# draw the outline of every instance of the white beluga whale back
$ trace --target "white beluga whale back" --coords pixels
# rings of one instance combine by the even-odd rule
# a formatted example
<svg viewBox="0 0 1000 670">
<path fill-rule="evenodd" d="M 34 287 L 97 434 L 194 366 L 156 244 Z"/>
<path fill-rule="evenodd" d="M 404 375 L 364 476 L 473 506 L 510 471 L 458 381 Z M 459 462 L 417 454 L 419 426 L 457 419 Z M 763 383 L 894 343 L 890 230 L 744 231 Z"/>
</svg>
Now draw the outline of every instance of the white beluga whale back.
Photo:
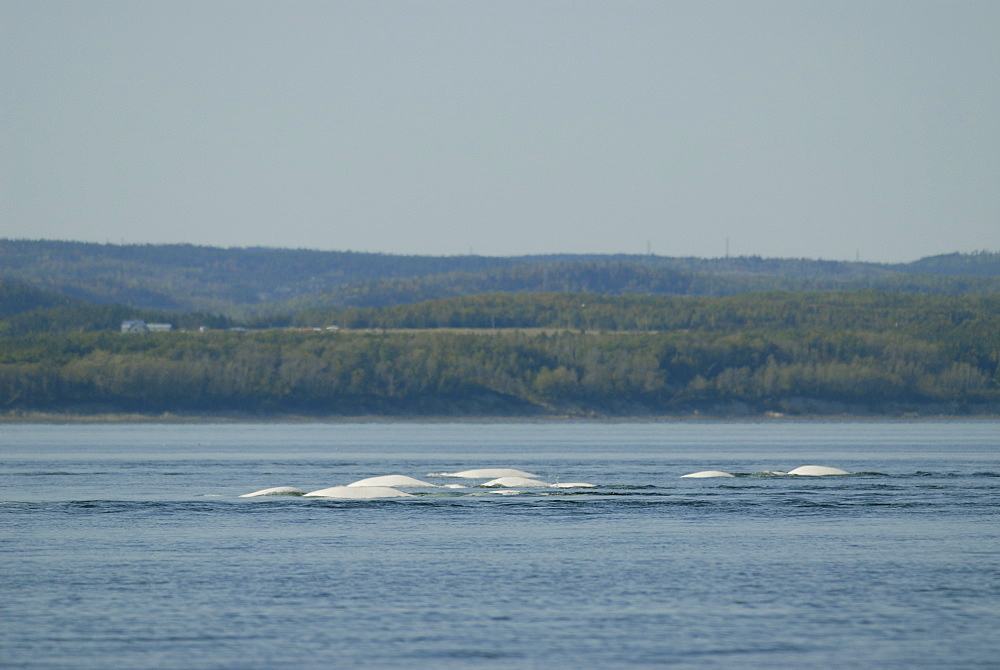
<svg viewBox="0 0 1000 670">
<path fill-rule="evenodd" d="M 307 493 L 303 497 L 317 497 L 339 499 L 369 499 L 403 497 L 413 497 L 413 495 L 390 487 L 380 486 L 336 486 Z"/>
<path fill-rule="evenodd" d="M 539 476 L 534 474 L 515 469 L 505 468 L 486 468 L 482 469 L 474 469 L 451 473 L 432 473 L 426 476 L 474 479 L 492 479 L 504 477 L 513 477 L 536 478 Z"/>
<path fill-rule="evenodd" d="M 789 475 L 808 476 L 820 476 L 843 475 L 849 475 L 850 473 L 841 469 L 825 466 L 805 465 L 794 469 L 788 472 Z"/>
<path fill-rule="evenodd" d="M 518 476 L 503 476 L 481 484 L 482 487 L 517 487 L 540 488 L 545 488 L 550 487 L 550 484 L 535 479 Z"/>
<path fill-rule="evenodd" d="M 474 483 L 439 485 L 404 475 L 395 474 L 369 477 L 347 484 L 307 492 L 293 487 L 276 487 L 244 494 L 240 497 L 293 495 L 314 498 L 347 499 L 365 499 L 413 497 L 414 493 L 399 489 L 433 488 L 438 489 L 464 489 Z M 575 481 L 551 483 L 538 479 L 538 475 L 511 468 L 481 468 L 452 473 L 430 473 L 427 477 L 449 477 L 465 479 L 489 479 L 484 483 L 478 484 L 479 487 L 496 489 L 517 494 L 516 488 L 542 489 L 546 488 L 569 489 L 597 488 L 595 484 Z"/>
<path fill-rule="evenodd" d="M 240 495 L 239 497 L 253 497 L 270 496 L 291 495 L 296 496 L 303 495 L 305 492 L 297 488 L 285 486 L 264 489 L 250 493 Z"/>
<path fill-rule="evenodd" d="M 726 478 L 735 477 L 735 475 L 727 472 L 715 470 L 709 470 L 705 471 L 700 471 L 680 476 L 682 478 Z"/>
<path fill-rule="evenodd" d="M 347 485 L 349 487 L 369 487 L 373 486 L 390 487 L 434 487 L 434 484 L 403 475 L 387 475 L 372 477 L 360 480 Z"/>
</svg>

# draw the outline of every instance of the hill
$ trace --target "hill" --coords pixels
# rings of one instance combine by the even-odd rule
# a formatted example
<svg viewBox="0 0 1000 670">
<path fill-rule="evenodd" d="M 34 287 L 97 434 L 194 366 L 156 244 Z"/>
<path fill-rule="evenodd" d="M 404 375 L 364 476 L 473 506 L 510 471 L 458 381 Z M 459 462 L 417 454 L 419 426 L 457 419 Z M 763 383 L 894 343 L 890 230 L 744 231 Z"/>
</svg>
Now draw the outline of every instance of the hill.
<svg viewBox="0 0 1000 670">
<path fill-rule="evenodd" d="M 562 255 L 507 257 L 457 256 L 450 257 L 404 256 L 343 251 L 257 248 L 221 248 L 186 245 L 125 245 L 0 239 L 0 277 L 76 299 L 152 310 L 216 312 L 243 319 L 251 315 L 293 314 L 310 308 L 370 307 L 495 292 L 581 292 L 608 295 L 731 295 L 748 291 L 846 290 L 867 289 L 928 294 L 957 295 L 1000 292 L 1000 253 L 954 254 L 898 265 L 795 259 L 768 259 L 756 257 L 705 259 L 631 255 Z"/>
<path fill-rule="evenodd" d="M 649 256 L 419 257 L 301 250 L 225 249 L 179 245 L 127 246 L 0 240 L 0 412 L 117 412 L 341 416 L 378 415 L 530 415 L 799 414 L 1000 413 L 1000 254 L 946 254 L 900 265 L 760 258 L 691 259 Z M 136 335 L 117 332 L 123 319 L 172 322 L 177 331 Z"/>
<path fill-rule="evenodd" d="M 53 290 L 48 290 L 27 283 L 23 281 L 6 281 L 0 280 L 0 320 L 36 310 L 60 307 L 74 306 L 84 304 L 84 301 Z"/>
<path fill-rule="evenodd" d="M 401 306 L 348 310 L 339 314 L 340 329 L 215 330 L 134 335 L 102 330 L 83 332 L 33 332 L 0 337 L 0 412 L 100 412 L 187 413 L 210 417 L 232 412 L 268 417 L 291 414 L 323 417 L 376 415 L 493 416 L 530 415 L 612 416 L 810 414 L 996 414 L 1000 407 L 1000 296 L 924 296 L 869 292 L 769 293 L 707 298 L 634 296 L 612 297 L 587 294 L 495 294 Z"/>
</svg>

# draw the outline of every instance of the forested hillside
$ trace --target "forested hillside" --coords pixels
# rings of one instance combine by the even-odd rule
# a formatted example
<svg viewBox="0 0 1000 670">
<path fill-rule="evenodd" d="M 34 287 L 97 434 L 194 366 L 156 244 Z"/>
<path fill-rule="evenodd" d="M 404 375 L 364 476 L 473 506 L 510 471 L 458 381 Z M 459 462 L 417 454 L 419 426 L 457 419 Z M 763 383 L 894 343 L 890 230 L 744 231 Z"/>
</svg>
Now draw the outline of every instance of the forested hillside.
<svg viewBox="0 0 1000 670">
<path fill-rule="evenodd" d="M 117 303 L 150 309 L 226 311 L 243 306 L 268 305 L 350 283 L 381 279 L 467 270 L 512 263 L 506 259 L 409 257 L 367 253 L 255 248 L 226 249 L 188 245 L 121 245 L 52 241 L 0 240 L 0 279 L 17 279 L 96 302 Z"/>
<path fill-rule="evenodd" d="M 938 275 L 965 276 L 983 276 L 996 277 L 1000 276 L 1000 254 L 984 252 L 969 254 L 963 254 L 955 253 L 924 258 L 902 266 L 902 270 L 907 272 Z"/>
<path fill-rule="evenodd" d="M 864 292 L 847 294 L 749 294 L 727 298 L 619 298 L 574 294 L 487 296 L 413 306 L 354 311 L 352 326 L 367 329 L 174 332 L 127 335 L 109 331 L 62 334 L 38 333 L 0 339 L 0 406 L 4 411 L 165 412 L 337 415 L 652 415 L 704 413 L 730 415 L 930 412 L 953 414 L 997 412 L 1000 407 L 1000 296 L 950 298 Z"/>
<path fill-rule="evenodd" d="M 398 305 L 428 300 L 497 292 L 584 292 L 614 295 L 728 296 L 746 292 L 771 291 L 838 291 L 866 289 L 932 295 L 1000 294 L 1000 276 L 990 263 L 971 264 L 965 268 L 974 274 L 951 272 L 939 274 L 915 272 L 908 266 L 886 266 L 818 261 L 745 258 L 714 260 L 632 257 L 599 259 L 541 260 L 474 273 L 458 272 L 394 279 L 380 279 L 339 287 L 336 291 L 291 303 L 292 311 L 321 307 Z"/>
<path fill-rule="evenodd" d="M 6 319 L 13 316 L 41 309 L 83 304 L 84 301 L 72 298 L 69 296 L 52 291 L 41 289 L 24 282 L 8 281 L 0 280 L 0 320 Z"/>
<path fill-rule="evenodd" d="M 1000 253 L 950 254 L 899 266 L 764 258 L 681 259 L 650 256 L 420 257 L 301 250 L 223 249 L 177 245 L 126 246 L 0 240 L 0 417 L 36 412 L 114 412 L 336 416 L 381 415 L 722 415 L 874 413 L 1000 414 Z M 171 323 L 175 331 L 125 335 L 119 330 L 124 320 Z"/>
<path fill-rule="evenodd" d="M 1000 294 L 1000 253 L 953 254 L 900 265 L 751 257 L 706 259 L 616 255 L 496 257 L 467 256 L 437 257 L 326 251 L 255 248 L 216 248 L 185 245 L 121 245 L 52 241 L 0 240 L 0 277 L 97 303 L 119 304 L 142 309 L 223 313 L 234 318 L 288 316 L 306 309 L 329 309 L 407 304 L 427 300 L 500 292 L 581 292 L 603 294 L 722 296 L 751 291 L 821 291 L 866 289 L 942 295 Z"/>
<path fill-rule="evenodd" d="M 997 327 L 1000 341 L 1000 295 L 976 296 L 930 296 L 869 291 L 851 292 L 781 292 L 751 293 L 715 298 L 702 298 L 556 293 L 489 294 L 381 308 L 363 308 L 334 311 L 304 311 L 295 318 L 295 325 L 309 327 L 379 328 L 384 329 L 469 328 L 537 328 L 612 331 L 688 330 L 732 332 L 749 329 L 777 331 L 806 328 L 834 330 L 905 330 L 942 337 L 953 336 L 956 329 Z"/>
<path fill-rule="evenodd" d="M 197 329 L 201 327 L 228 328 L 234 325 L 230 319 L 222 315 L 193 312 L 159 311 L 129 307 L 118 304 L 96 304 L 68 295 L 37 289 L 25 283 L 0 280 L 0 346 L 4 345 L 2 339 L 37 333 L 53 334 L 60 333 L 79 333 L 106 330 L 119 330 L 122 322 L 126 320 L 137 319 L 149 322 L 166 322 L 183 329 Z"/>
</svg>

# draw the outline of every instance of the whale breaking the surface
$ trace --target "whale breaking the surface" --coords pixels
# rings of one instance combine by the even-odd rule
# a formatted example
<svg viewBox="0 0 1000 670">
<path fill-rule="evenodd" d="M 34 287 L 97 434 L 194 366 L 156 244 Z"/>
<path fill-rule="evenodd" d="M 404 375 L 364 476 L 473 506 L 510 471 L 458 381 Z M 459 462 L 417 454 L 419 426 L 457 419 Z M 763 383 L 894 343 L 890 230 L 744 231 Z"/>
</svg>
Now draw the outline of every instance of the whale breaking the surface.
<svg viewBox="0 0 1000 670">
<path fill-rule="evenodd" d="M 378 486 L 336 486 L 303 494 L 306 497 L 317 497 L 339 499 L 369 499 L 403 497 L 413 497 L 413 495 L 390 487 Z"/>
<path fill-rule="evenodd" d="M 807 476 L 821 476 L 844 475 L 849 475 L 850 473 L 841 469 L 825 466 L 807 465 L 793 469 L 787 473 L 788 475 Z"/>
<path fill-rule="evenodd" d="M 349 487 L 370 487 L 374 486 L 381 487 L 435 487 L 436 485 L 427 482 L 403 475 L 386 475 L 372 477 L 360 480 L 347 485 Z"/>
<path fill-rule="evenodd" d="M 706 470 L 708 471 L 703 471 L 682 475 L 681 478 L 717 478 L 721 477 L 725 478 L 730 477 L 735 477 L 735 475 L 727 472 L 715 470 Z"/>
<path fill-rule="evenodd" d="M 430 473 L 426 476 L 433 477 L 443 477 L 473 479 L 492 479 L 504 477 L 519 477 L 535 479 L 538 475 L 515 469 L 505 468 L 484 468 L 482 469 L 474 469 L 451 473 Z"/>
<path fill-rule="evenodd" d="M 286 486 L 276 487 L 268 488 L 250 493 L 239 495 L 243 498 L 250 497 L 273 496 L 286 495 L 300 496 L 306 493 L 302 490 L 294 487 Z"/>
</svg>

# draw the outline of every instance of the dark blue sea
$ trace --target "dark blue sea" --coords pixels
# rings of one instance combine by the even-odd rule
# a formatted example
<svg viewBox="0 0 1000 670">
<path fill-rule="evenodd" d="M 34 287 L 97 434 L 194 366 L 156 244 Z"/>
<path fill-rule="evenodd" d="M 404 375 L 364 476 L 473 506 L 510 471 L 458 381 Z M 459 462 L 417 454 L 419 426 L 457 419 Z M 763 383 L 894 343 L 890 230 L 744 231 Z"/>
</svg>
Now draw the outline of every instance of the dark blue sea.
<svg viewBox="0 0 1000 670">
<path fill-rule="evenodd" d="M 761 422 L 416 422 L 412 423 L 0 425 L 0 667 L 7 668 L 504 668 L 1000 668 L 1000 421 L 775 421 Z M 414 488 L 403 498 L 347 500 L 294 496 L 238 497 L 260 489 L 288 485 L 308 492 L 379 475 L 399 475 L 467 488 Z M 427 476 L 489 466 L 523 469 L 547 483 L 590 483 L 594 487 L 485 489 L 479 481 Z M 831 466 L 853 474 L 819 477 L 775 474 L 804 465 Z M 702 470 L 724 470 L 735 477 L 695 479 L 680 476 Z"/>
</svg>

